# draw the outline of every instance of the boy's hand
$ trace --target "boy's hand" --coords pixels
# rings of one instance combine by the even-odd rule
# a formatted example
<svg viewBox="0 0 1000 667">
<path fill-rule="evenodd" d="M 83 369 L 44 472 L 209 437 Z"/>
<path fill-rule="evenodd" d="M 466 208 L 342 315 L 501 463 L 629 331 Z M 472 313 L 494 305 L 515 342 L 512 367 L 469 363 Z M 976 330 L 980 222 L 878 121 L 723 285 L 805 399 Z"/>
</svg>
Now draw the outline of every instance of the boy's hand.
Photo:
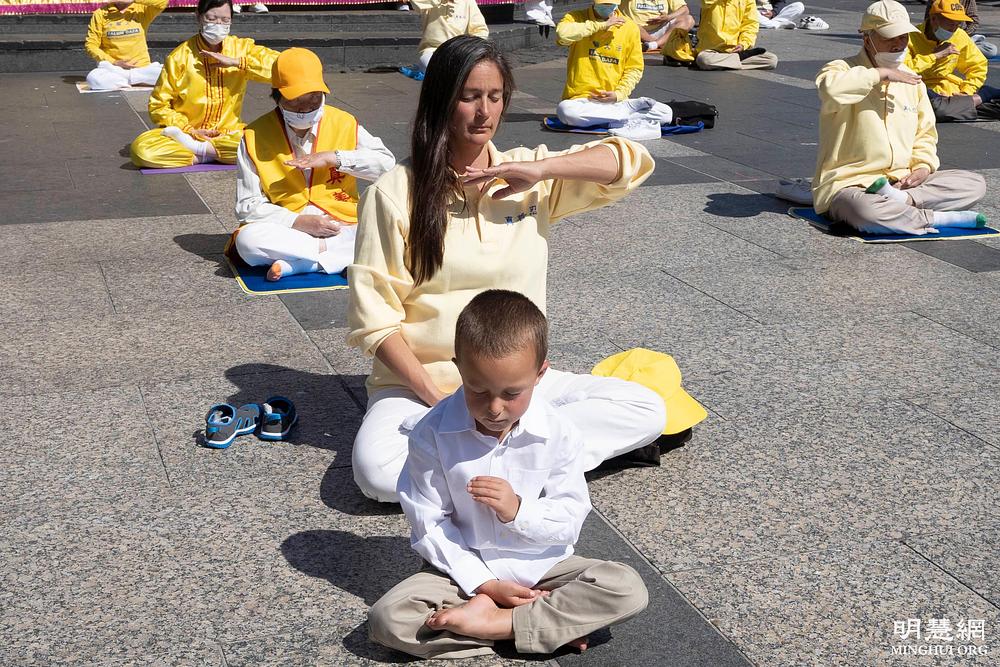
<svg viewBox="0 0 1000 667">
<path fill-rule="evenodd" d="M 486 505 L 495 511 L 499 520 L 504 523 L 508 523 L 515 518 L 520 506 L 520 498 L 516 495 L 508 482 L 502 478 L 487 476 L 478 476 L 471 479 L 466 489 L 473 497 L 475 501 Z"/>
<path fill-rule="evenodd" d="M 476 593 L 484 594 L 491 598 L 498 606 L 510 608 L 527 604 L 541 597 L 549 595 L 550 591 L 538 589 L 531 589 L 511 581 L 491 580 L 481 585 L 476 591 Z"/>
</svg>

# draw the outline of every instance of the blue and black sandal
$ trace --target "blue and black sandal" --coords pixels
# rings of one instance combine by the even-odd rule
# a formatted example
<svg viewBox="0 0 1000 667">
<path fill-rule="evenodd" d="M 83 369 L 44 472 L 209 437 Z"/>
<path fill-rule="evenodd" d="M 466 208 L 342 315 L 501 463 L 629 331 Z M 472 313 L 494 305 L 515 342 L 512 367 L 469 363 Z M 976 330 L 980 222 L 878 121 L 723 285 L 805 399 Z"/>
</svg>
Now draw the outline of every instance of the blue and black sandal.
<svg viewBox="0 0 1000 667">
<path fill-rule="evenodd" d="M 206 423 L 204 443 L 207 447 L 221 449 L 229 447 L 236 437 L 243 434 L 251 433 L 255 430 L 260 419 L 260 407 L 256 404 L 246 404 L 237 409 L 229 404 L 216 404 L 211 407 L 206 416 Z"/>
<path fill-rule="evenodd" d="M 258 437 L 263 440 L 275 441 L 284 440 L 288 435 L 297 420 L 297 413 L 294 403 L 290 400 L 281 396 L 273 396 L 262 404 L 261 428 Z"/>
</svg>

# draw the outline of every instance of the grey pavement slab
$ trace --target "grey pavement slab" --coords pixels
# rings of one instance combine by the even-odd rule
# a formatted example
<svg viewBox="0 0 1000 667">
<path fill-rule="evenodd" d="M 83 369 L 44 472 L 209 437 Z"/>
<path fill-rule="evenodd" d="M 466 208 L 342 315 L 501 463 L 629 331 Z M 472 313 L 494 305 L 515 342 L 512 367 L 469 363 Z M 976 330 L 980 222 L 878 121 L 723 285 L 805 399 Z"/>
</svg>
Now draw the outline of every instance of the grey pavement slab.
<svg viewBox="0 0 1000 667">
<path fill-rule="evenodd" d="M 987 272 L 1000 270 L 1000 249 L 981 244 L 974 241 L 955 241 L 946 243 L 923 243 L 913 242 L 904 244 L 912 250 L 923 253 L 972 272 Z"/>
<path fill-rule="evenodd" d="M 995 392 L 988 388 L 978 390 L 966 388 L 964 392 L 944 395 L 938 394 L 931 396 L 912 399 L 913 403 L 917 405 L 996 448 L 1000 448 L 1000 413 L 997 408 Z"/>
<path fill-rule="evenodd" d="M 0 322 L 15 322 L 29 320 L 39 322 L 52 319 L 70 319 L 99 317 L 111 314 L 113 310 L 105 280 L 98 264 L 84 264 L 27 266 L 22 273 L 3 275 L 0 279 Z"/>
<path fill-rule="evenodd" d="M 983 619 L 989 628 L 1000 621 L 1000 612 L 991 604 L 902 544 L 882 541 L 871 543 L 860 543 L 844 549 L 802 554 L 768 561 L 733 564 L 720 569 L 673 574 L 668 578 L 756 663 L 784 667 L 834 667 L 860 665 L 902 667 L 914 664 L 987 666 L 995 663 L 991 642 L 979 640 L 961 643 L 988 646 L 985 656 L 932 656 L 915 660 L 912 655 L 893 655 L 892 646 L 947 644 L 942 642 L 901 641 L 893 636 L 894 622 L 912 619 L 949 618 L 956 626 L 959 619 Z"/>
<path fill-rule="evenodd" d="M 304 330 L 323 329 L 338 327 L 342 328 L 347 326 L 347 312 L 349 291 L 345 289 L 303 293 L 297 293 L 280 295 L 279 298 Z"/>
<path fill-rule="evenodd" d="M 1000 606 L 1000 585 L 995 574 L 1000 564 L 1000 529 L 995 525 L 985 527 L 954 530 L 937 534 L 911 537 L 903 541 L 906 545 L 936 565 L 995 606 Z"/>
</svg>

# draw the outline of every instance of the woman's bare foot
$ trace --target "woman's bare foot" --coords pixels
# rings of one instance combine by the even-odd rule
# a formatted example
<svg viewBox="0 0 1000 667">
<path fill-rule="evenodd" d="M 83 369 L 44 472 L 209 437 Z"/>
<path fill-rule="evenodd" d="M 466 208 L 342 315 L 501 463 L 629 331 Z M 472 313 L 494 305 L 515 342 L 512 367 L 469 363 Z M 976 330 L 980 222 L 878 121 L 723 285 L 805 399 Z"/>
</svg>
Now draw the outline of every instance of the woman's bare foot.
<svg viewBox="0 0 1000 667">
<path fill-rule="evenodd" d="M 463 605 L 435 612 L 427 621 L 426 625 L 435 630 L 449 630 L 458 634 L 481 639 L 489 639 L 498 640 L 513 638 L 512 610 L 498 608 L 491 598 L 484 594 L 478 594 Z"/>
<path fill-rule="evenodd" d="M 268 270 L 266 277 L 267 281 L 277 281 L 281 279 L 282 275 L 282 269 L 279 261 L 275 261 Z"/>
<path fill-rule="evenodd" d="M 589 636 L 585 636 L 572 640 L 565 645 L 576 650 L 581 653 L 588 649 L 588 644 Z"/>
</svg>

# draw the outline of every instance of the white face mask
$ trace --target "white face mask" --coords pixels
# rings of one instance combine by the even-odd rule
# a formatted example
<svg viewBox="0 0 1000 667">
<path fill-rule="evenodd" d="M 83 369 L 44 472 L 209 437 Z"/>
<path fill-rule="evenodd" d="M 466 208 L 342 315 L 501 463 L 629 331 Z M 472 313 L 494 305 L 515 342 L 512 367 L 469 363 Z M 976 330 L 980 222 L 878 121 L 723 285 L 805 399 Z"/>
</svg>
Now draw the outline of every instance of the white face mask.
<svg viewBox="0 0 1000 667">
<path fill-rule="evenodd" d="M 879 67 L 893 68 L 894 69 L 898 68 L 903 64 L 906 58 L 907 52 L 905 49 L 903 51 L 897 52 L 875 52 L 875 64 Z"/>
<path fill-rule="evenodd" d="M 301 130 L 310 129 L 314 125 L 322 118 L 325 101 L 325 94 L 319 107 L 313 111 L 300 113 L 287 110 L 283 108 L 281 109 L 285 122 L 292 128 Z"/>
<path fill-rule="evenodd" d="M 207 23 L 202 25 L 200 33 L 203 39 L 211 45 L 215 45 L 223 41 L 224 38 L 229 35 L 231 26 L 229 24 Z"/>
</svg>

